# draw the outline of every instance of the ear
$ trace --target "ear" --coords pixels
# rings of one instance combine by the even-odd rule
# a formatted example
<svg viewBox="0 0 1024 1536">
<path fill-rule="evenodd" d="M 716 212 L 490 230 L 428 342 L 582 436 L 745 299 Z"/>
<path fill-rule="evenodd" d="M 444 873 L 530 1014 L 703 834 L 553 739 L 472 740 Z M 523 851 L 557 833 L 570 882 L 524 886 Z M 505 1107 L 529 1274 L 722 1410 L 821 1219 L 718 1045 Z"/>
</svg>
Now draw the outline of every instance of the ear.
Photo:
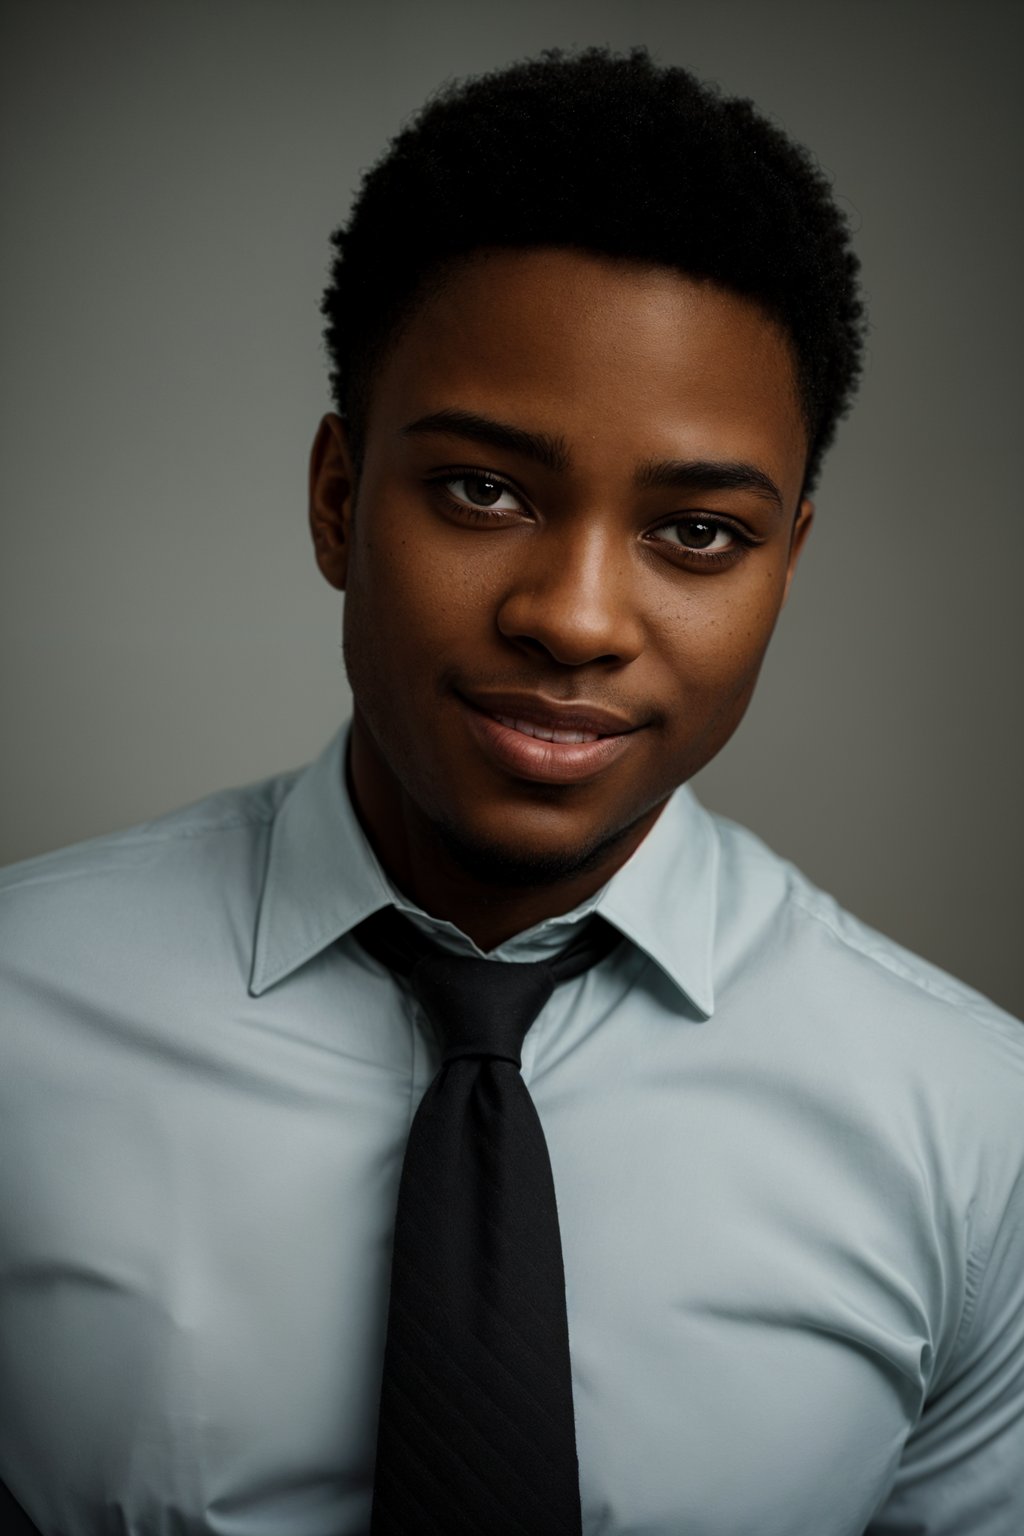
<svg viewBox="0 0 1024 1536">
<path fill-rule="evenodd" d="M 338 414 L 330 413 L 322 419 L 312 446 L 309 470 L 309 520 L 317 564 L 325 579 L 338 590 L 345 591 L 355 489 L 355 477 L 350 446 L 345 426 Z"/>
<path fill-rule="evenodd" d="M 791 583 L 803 548 L 811 528 L 814 516 L 814 505 L 809 499 L 803 498 L 798 507 L 791 536 L 783 598 L 783 605 L 788 598 Z"/>
</svg>

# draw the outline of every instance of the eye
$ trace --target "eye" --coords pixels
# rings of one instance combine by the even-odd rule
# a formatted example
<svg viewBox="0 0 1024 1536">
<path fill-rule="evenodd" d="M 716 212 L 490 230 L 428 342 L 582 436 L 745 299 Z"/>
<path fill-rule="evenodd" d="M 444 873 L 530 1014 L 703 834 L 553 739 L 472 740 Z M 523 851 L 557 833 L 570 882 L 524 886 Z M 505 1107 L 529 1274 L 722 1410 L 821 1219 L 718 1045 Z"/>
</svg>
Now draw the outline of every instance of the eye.
<svg viewBox="0 0 1024 1536">
<path fill-rule="evenodd" d="M 702 517 L 696 517 L 664 525 L 656 531 L 656 536 L 682 549 L 696 553 L 722 553 L 733 548 L 738 541 L 737 536 L 731 528 L 716 520 Z"/>
<path fill-rule="evenodd" d="M 709 516 L 696 515 L 665 524 L 651 532 L 650 537 L 680 552 L 700 558 L 715 559 L 732 556 L 739 553 L 745 541 L 740 533 L 729 524 Z"/>
<path fill-rule="evenodd" d="M 470 508 L 501 512 L 521 510 L 521 503 L 507 483 L 495 476 L 485 473 L 465 473 L 460 475 L 447 478 L 442 483 L 453 500 Z"/>
</svg>

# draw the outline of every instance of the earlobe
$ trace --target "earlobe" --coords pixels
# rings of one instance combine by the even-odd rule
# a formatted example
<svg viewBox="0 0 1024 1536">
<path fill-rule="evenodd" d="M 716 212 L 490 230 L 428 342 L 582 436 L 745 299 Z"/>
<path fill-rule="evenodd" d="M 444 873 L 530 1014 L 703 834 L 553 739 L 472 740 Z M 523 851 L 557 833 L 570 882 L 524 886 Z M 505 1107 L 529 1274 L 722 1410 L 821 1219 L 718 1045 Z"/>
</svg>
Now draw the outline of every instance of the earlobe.
<svg viewBox="0 0 1024 1536">
<path fill-rule="evenodd" d="M 798 506 L 791 537 L 783 601 L 783 605 L 788 598 L 790 587 L 799 559 L 812 525 L 814 516 L 814 504 L 807 498 L 803 498 Z"/>
<path fill-rule="evenodd" d="M 309 470 L 309 520 L 317 564 L 325 579 L 337 589 L 343 591 L 346 585 L 352 509 L 355 491 L 355 478 L 346 428 L 339 415 L 330 413 L 322 419 L 312 446 Z"/>
</svg>

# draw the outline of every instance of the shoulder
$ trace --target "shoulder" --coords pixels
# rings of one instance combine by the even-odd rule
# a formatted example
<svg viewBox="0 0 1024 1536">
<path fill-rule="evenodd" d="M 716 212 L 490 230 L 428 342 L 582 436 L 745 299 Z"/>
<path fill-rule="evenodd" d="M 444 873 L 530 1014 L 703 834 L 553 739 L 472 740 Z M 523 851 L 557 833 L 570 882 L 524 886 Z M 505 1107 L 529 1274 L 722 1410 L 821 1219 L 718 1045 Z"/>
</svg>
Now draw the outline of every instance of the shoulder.
<svg viewBox="0 0 1024 1536">
<path fill-rule="evenodd" d="M 868 1095 L 880 1112 L 912 1117 L 920 1124 L 943 1125 L 949 1134 L 990 1137 L 994 1153 L 1024 1162 L 1024 1025 L 981 993 L 858 919 L 750 832 L 718 816 L 712 817 L 719 845 L 717 944 L 723 1007 L 736 989 L 775 1033 L 780 1049 L 849 1080 L 850 1091 Z"/>
<path fill-rule="evenodd" d="M 888 1003 L 894 1008 L 922 1012 L 934 1021 L 968 1016 L 1016 1043 L 1024 1042 L 1024 1026 L 976 990 L 856 917 L 748 830 L 720 816 L 709 812 L 720 845 L 719 905 L 741 910 L 747 924 L 759 928 L 795 998 L 823 983 L 836 996 L 844 985 L 852 988 L 850 1002 Z"/>
<path fill-rule="evenodd" d="M 75 954 L 92 953 L 100 960 L 134 941 L 161 934 L 165 947 L 177 933 L 203 924 L 219 926 L 235 907 L 251 908 L 259 896 L 268 830 L 297 773 L 287 772 L 244 787 L 224 790 L 156 819 L 0 869 L 0 975 L 20 972 L 37 961 L 52 975 L 62 972 Z"/>
<path fill-rule="evenodd" d="M 815 1127 L 814 1154 L 825 1166 L 847 1165 L 849 1189 L 864 1175 L 908 1224 L 923 1223 L 922 1251 L 935 1252 L 941 1274 L 967 1276 L 959 1304 L 967 1320 L 981 1275 L 1001 1233 L 1015 1231 L 1018 1256 L 1024 1260 L 1024 1024 L 978 992 L 858 919 L 750 833 L 719 817 L 712 817 L 719 844 L 716 1017 L 739 1038 L 747 1070 L 795 1135 L 803 1124 Z"/>
</svg>

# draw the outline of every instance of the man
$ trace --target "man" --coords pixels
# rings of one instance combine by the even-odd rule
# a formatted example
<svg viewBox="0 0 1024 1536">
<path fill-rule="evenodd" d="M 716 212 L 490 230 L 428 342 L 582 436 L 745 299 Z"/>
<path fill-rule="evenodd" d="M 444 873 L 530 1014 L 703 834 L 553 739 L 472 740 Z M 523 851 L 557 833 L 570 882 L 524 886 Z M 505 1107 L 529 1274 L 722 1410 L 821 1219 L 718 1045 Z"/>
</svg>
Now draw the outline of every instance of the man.
<svg viewBox="0 0 1024 1536">
<path fill-rule="evenodd" d="M 1024 1041 L 1018 1025 L 969 990 L 860 925 L 746 833 L 703 813 L 684 786 L 738 726 L 810 528 L 816 474 L 857 378 L 863 324 L 847 230 L 811 160 L 742 102 L 723 100 L 682 71 L 595 50 L 531 62 L 444 93 L 402 134 L 364 183 L 324 300 L 337 409 L 318 430 L 309 473 L 311 524 L 320 571 L 343 593 L 353 719 L 313 766 L 9 871 L 1 893 L 4 965 L 0 1145 L 0 1477 L 44 1532 L 499 1533 L 1014 1536 L 1024 1523 Z M 501 999 L 539 978 L 529 1025 Z"/>
</svg>

